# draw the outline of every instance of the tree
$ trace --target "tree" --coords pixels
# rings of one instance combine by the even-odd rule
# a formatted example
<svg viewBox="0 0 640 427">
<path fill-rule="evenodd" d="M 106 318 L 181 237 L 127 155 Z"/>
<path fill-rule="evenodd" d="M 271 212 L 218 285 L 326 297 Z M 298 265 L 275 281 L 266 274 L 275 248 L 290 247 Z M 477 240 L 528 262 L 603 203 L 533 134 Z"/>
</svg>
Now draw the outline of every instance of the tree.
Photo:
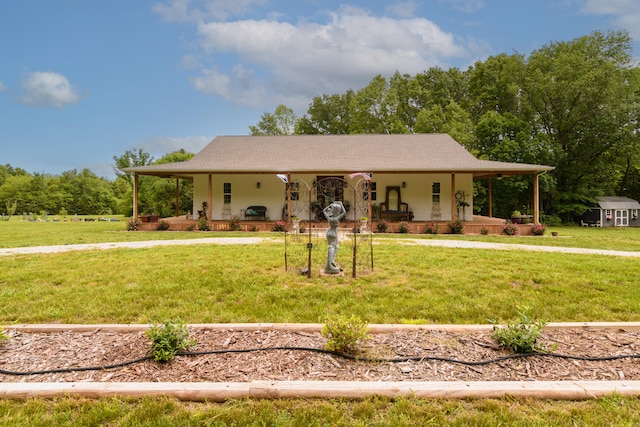
<svg viewBox="0 0 640 427">
<path fill-rule="evenodd" d="M 143 149 L 135 149 L 126 150 L 124 154 L 120 156 L 113 156 L 114 163 L 113 167 L 114 171 L 118 177 L 123 179 L 133 186 L 133 174 L 123 171 L 123 169 L 132 167 L 149 165 L 153 161 L 153 157 L 147 152 L 143 151 Z"/>
<path fill-rule="evenodd" d="M 252 135 L 256 136 L 273 135 L 289 135 L 293 134 L 297 120 L 297 117 L 293 110 L 281 104 L 276 107 L 274 113 L 265 112 L 261 117 L 260 122 L 254 126 L 253 125 L 249 126 Z"/>
<path fill-rule="evenodd" d="M 396 94 L 390 91 L 386 79 L 379 74 L 365 87 L 356 92 L 355 96 L 351 99 L 350 110 L 351 124 L 350 133 L 366 133 L 381 134 L 408 133 L 409 129 L 402 123 L 397 114 L 397 101 Z"/>
<path fill-rule="evenodd" d="M 176 207 L 176 179 L 149 177 L 144 188 L 150 192 L 150 202 L 152 206 L 152 210 L 157 214 L 165 217 L 175 215 Z M 191 180 L 178 180 L 178 191 L 179 195 L 178 204 L 178 211 L 185 212 L 192 209 L 193 203 L 193 184 Z M 166 154 L 155 162 L 155 164 L 161 164 L 188 161 L 195 155 L 187 152 L 183 149 Z"/>
<path fill-rule="evenodd" d="M 557 181 L 557 190 L 554 203 L 557 212 L 566 221 L 586 210 L 590 200 L 604 190 L 611 191 L 610 185 L 615 182 L 616 168 L 614 159 L 619 158 L 620 150 L 625 148 L 624 141 L 625 124 L 629 118 L 627 109 L 635 90 L 629 87 L 628 72 L 630 65 L 631 40 L 627 33 L 621 32 L 602 33 L 596 32 L 591 35 L 578 38 L 570 42 L 552 43 L 532 53 L 526 64 L 522 89 L 526 100 L 535 113 L 532 117 L 532 127 L 545 133 L 550 140 L 553 163 L 557 168 L 553 173 Z"/>
<path fill-rule="evenodd" d="M 350 109 L 350 104 L 354 94 L 353 90 L 349 90 L 343 94 L 324 95 L 315 97 L 309 107 L 306 115 L 297 121 L 295 132 L 297 134 L 349 134 L 351 124 Z"/>
</svg>

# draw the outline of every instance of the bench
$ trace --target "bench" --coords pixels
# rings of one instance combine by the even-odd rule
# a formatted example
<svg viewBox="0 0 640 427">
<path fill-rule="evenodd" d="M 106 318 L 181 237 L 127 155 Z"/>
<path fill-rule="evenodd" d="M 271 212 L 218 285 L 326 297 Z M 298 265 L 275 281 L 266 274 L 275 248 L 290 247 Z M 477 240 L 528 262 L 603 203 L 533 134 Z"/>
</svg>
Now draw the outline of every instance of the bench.
<svg viewBox="0 0 640 427">
<path fill-rule="evenodd" d="M 397 221 L 408 221 L 413 220 L 409 210 L 408 203 L 402 202 L 400 194 L 400 186 L 388 186 L 386 190 L 386 201 L 380 204 L 380 217 L 382 220 Z"/>
<path fill-rule="evenodd" d="M 245 220 L 266 220 L 266 214 L 267 208 L 264 206 L 248 206 L 244 212 Z"/>
</svg>

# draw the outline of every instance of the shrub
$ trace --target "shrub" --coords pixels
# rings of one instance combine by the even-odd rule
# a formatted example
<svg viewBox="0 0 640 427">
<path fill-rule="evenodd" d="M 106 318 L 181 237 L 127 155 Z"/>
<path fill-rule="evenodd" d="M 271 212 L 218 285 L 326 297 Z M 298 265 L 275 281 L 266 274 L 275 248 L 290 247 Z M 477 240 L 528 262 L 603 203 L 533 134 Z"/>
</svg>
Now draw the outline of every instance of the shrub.
<svg viewBox="0 0 640 427">
<path fill-rule="evenodd" d="M 132 220 L 127 221 L 127 230 L 130 231 L 139 231 L 141 227 L 141 222 L 138 220 L 130 219 Z"/>
<path fill-rule="evenodd" d="M 187 226 L 186 231 L 194 231 L 195 227 L 195 225 L 193 224 L 191 224 Z"/>
<path fill-rule="evenodd" d="M 438 234 L 438 225 L 434 223 L 428 223 L 425 229 L 425 234 Z"/>
<path fill-rule="evenodd" d="M 250 227 L 250 231 L 255 232 L 259 231 L 258 230 L 258 226 L 255 224 L 254 224 Z"/>
<path fill-rule="evenodd" d="M 463 234 L 464 226 L 464 221 L 460 219 L 455 219 L 457 220 L 450 221 L 448 224 L 450 231 L 451 234 Z"/>
<path fill-rule="evenodd" d="M 282 232 L 286 230 L 286 223 L 283 221 L 276 221 L 276 222 L 273 229 L 274 232 Z"/>
<path fill-rule="evenodd" d="M 510 236 L 515 236 L 518 232 L 518 224 L 507 221 L 504 225 L 502 230 L 503 234 Z"/>
<path fill-rule="evenodd" d="M 492 337 L 497 340 L 499 344 L 512 350 L 517 353 L 525 354 L 528 353 L 543 352 L 548 351 L 542 346 L 537 344 L 537 339 L 541 336 L 541 331 L 546 324 L 546 321 L 534 320 L 530 313 L 530 309 L 526 307 L 519 309 L 520 322 L 512 322 L 503 327 L 496 326 L 496 322 L 492 320 L 493 326 L 493 330 Z"/>
<path fill-rule="evenodd" d="M 10 336 L 5 333 L 4 329 L 0 328 L 0 345 L 4 341 L 10 340 Z"/>
<path fill-rule="evenodd" d="M 211 230 L 210 226 L 208 222 L 205 218 L 200 218 L 198 221 L 198 229 L 201 231 L 209 231 Z"/>
<path fill-rule="evenodd" d="M 163 231 L 167 230 L 170 228 L 170 224 L 166 221 L 162 220 L 160 220 L 156 228 L 156 230 Z"/>
<path fill-rule="evenodd" d="M 240 218 L 237 216 L 232 216 L 229 223 L 231 232 L 232 231 L 237 231 L 241 230 L 240 222 Z"/>
<path fill-rule="evenodd" d="M 546 230 L 546 226 L 543 224 L 535 224 L 532 226 L 532 230 L 533 234 L 539 236 L 544 235 L 544 234 Z"/>
<path fill-rule="evenodd" d="M 349 317 L 340 315 L 327 320 L 321 332 L 322 336 L 328 339 L 325 347 L 327 350 L 345 354 L 357 354 L 360 342 L 366 340 L 368 337 L 367 329 L 368 327 L 367 323 L 362 320 L 357 316 L 353 315 Z"/>
<path fill-rule="evenodd" d="M 399 223 L 399 230 L 398 228 L 399 233 L 407 234 L 409 231 L 408 223 L 403 221 Z"/>
<path fill-rule="evenodd" d="M 388 227 L 388 225 L 386 221 L 385 220 L 381 220 L 377 225 L 377 231 L 380 233 L 384 233 L 387 231 Z"/>
<path fill-rule="evenodd" d="M 481 235 L 488 235 L 489 231 L 486 227 L 482 227 L 480 231 Z"/>
<path fill-rule="evenodd" d="M 145 332 L 147 336 L 151 341 L 151 354 L 154 360 L 164 363 L 172 359 L 181 351 L 187 350 L 190 347 L 195 344 L 195 340 L 187 340 L 189 334 L 186 325 L 180 322 L 169 321 L 162 325 L 155 324 Z"/>
</svg>

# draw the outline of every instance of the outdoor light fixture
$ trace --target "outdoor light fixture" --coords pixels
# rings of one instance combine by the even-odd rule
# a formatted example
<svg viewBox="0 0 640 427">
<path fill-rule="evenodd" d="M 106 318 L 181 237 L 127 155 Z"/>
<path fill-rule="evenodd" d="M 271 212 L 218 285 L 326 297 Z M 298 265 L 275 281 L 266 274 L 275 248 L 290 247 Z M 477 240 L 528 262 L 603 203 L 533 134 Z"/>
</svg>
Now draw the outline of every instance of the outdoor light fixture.
<svg viewBox="0 0 640 427">
<path fill-rule="evenodd" d="M 286 175 L 282 174 L 277 174 L 277 176 L 282 182 L 287 183 L 288 183 L 288 179 Z"/>
<path fill-rule="evenodd" d="M 257 182 L 256 187 L 258 189 L 260 189 L 261 185 L 261 183 L 259 182 Z"/>
<path fill-rule="evenodd" d="M 406 188 L 406 182 L 403 181 L 402 184 L 402 188 Z"/>
</svg>

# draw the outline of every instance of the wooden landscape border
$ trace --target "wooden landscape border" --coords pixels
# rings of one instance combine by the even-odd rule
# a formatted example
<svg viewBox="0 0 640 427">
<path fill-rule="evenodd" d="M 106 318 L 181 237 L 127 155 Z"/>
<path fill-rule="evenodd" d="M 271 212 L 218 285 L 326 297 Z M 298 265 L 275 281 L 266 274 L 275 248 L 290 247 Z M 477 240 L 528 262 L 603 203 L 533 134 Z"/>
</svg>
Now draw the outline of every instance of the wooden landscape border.
<svg viewBox="0 0 640 427">
<path fill-rule="evenodd" d="M 118 382 L 0 383 L 0 398 L 13 399 L 45 398 L 50 399 L 67 396 L 91 398 L 126 397 L 153 397 L 166 396 L 186 401 L 203 401 L 222 402 L 232 399 L 252 398 L 257 399 L 309 398 L 361 399 L 376 396 L 391 398 L 405 397 L 431 399 L 460 399 L 513 397 L 567 400 L 581 400 L 598 398 L 613 394 L 628 396 L 640 396 L 640 381 L 438 381 L 424 382 L 404 381 L 398 382 L 368 381 L 252 381 L 219 383 L 205 382 Z M 124 333 L 148 329 L 150 324 L 23 324 L 3 326 L 5 330 L 46 333 L 70 331 L 75 332 L 85 332 L 98 330 Z M 189 328 L 232 331 L 277 331 L 319 332 L 324 324 L 257 323 L 253 324 L 189 324 Z M 373 324 L 369 326 L 369 333 L 381 333 L 404 330 L 478 331 L 491 329 L 493 325 L 435 325 Z M 640 322 L 572 322 L 568 323 L 549 323 L 544 329 L 574 329 L 623 331 L 640 330 Z"/>
</svg>

